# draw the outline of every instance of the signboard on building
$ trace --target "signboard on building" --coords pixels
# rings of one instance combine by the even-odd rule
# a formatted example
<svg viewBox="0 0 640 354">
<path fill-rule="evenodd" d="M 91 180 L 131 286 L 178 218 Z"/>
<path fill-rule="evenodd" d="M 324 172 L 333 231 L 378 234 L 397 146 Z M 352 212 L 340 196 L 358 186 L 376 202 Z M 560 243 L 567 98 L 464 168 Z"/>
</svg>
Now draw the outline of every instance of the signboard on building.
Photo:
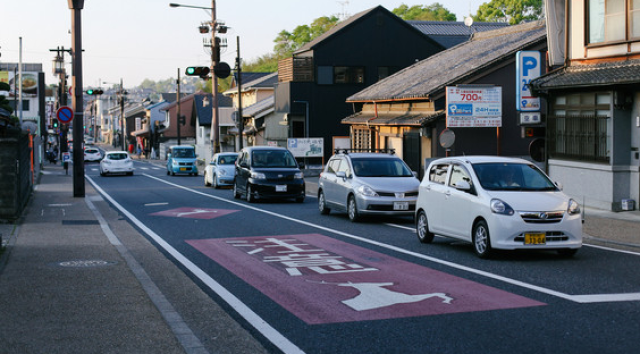
<svg viewBox="0 0 640 354">
<path fill-rule="evenodd" d="M 540 111 L 540 98 L 534 97 L 530 90 L 529 83 L 534 79 L 538 78 L 541 74 L 542 57 L 540 51 L 519 51 L 516 55 L 516 86 L 517 90 L 516 95 L 516 107 L 518 111 Z"/>
<path fill-rule="evenodd" d="M 295 157 L 323 157 L 324 152 L 323 149 L 323 140 L 322 136 L 317 138 L 287 138 L 287 147 Z"/>
<path fill-rule="evenodd" d="M 501 127 L 502 123 L 502 87 L 496 86 L 448 86 L 446 91 L 447 123 L 447 127 Z"/>
</svg>

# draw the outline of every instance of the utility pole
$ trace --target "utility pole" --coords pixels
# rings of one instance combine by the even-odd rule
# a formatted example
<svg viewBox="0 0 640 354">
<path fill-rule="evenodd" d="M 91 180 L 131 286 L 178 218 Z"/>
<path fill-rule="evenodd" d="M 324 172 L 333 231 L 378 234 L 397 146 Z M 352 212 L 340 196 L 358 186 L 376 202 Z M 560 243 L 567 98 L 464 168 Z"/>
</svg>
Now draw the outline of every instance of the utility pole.
<svg viewBox="0 0 640 354">
<path fill-rule="evenodd" d="M 177 145 L 181 145 L 181 109 L 180 100 L 181 102 L 180 93 L 180 70 L 178 67 L 177 78 L 177 112 L 176 116 L 177 130 Z"/>
<path fill-rule="evenodd" d="M 123 87 L 123 80 L 121 77 L 120 82 L 120 95 L 119 99 L 120 107 L 120 124 L 122 151 L 127 151 L 126 145 L 125 124 L 124 108 L 125 100 L 125 91 Z"/>
<path fill-rule="evenodd" d="M 239 138 L 239 142 L 238 151 L 242 150 L 243 146 L 244 121 L 243 117 L 242 96 L 242 81 L 241 77 L 242 73 L 241 67 L 240 48 L 240 39 L 238 35 L 237 40 L 237 50 L 236 67 L 238 90 L 238 122 Z"/>
<path fill-rule="evenodd" d="M 72 108 L 74 112 L 74 116 L 73 125 L 74 129 L 73 134 L 74 139 L 73 144 L 74 148 L 73 155 L 73 175 L 74 197 L 85 197 L 84 164 L 84 153 L 83 148 L 84 134 L 83 125 L 84 121 L 83 102 L 82 60 L 81 13 L 85 0 L 68 0 L 69 7 L 72 11 L 72 69 L 73 87 L 74 93 L 72 97 Z"/>
</svg>

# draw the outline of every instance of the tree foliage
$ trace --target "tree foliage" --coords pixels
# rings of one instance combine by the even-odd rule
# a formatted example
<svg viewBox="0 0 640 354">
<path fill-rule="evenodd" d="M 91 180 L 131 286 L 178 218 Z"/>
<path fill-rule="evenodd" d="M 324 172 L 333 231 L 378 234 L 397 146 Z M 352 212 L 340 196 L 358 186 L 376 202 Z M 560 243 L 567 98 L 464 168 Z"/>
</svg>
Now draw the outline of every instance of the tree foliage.
<svg viewBox="0 0 640 354">
<path fill-rule="evenodd" d="M 507 22 L 510 24 L 517 24 L 528 21 L 537 20 L 541 18 L 543 14 L 543 8 L 542 4 L 543 0 L 491 0 L 490 2 L 482 4 L 479 8 L 475 16 L 472 16 L 474 21 L 487 22 Z"/>
<path fill-rule="evenodd" d="M 309 25 L 299 25 L 291 32 L 284 30 L 280 32 L 274 41 L 276 44 L 274 48 L 274 53 L 277 57 L 282 58 L 290 56 L 293 52 L 329 30 L 339 22 L 339 18 L 335 16 L 329 17 L 325 16 L 316 19 Z"/>
<path fill-rule="evenodd" d="M 405 20 L 434 21 L 456 21 L 456 15 L 452 13 L 441 4 L 436 2 L 430 5 L 415 5 L 410 7 L 404 3 L 402 5 L 392 11 L 395 15 Z"/>
</svg>

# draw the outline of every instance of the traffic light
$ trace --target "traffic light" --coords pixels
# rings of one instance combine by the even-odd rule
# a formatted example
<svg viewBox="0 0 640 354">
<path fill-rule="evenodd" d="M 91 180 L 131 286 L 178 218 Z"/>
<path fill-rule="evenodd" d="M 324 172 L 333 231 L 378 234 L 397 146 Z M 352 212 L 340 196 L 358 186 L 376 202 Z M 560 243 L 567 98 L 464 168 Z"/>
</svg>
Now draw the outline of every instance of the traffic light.
<svg viewBox="0 0 640 354">
<path fill-rule="evenodd" d="M 105 92 L 101 89 L 89 89 L 85 92 L 89 95 L 100 95 L 104 93 Z"/>
<path fill-rule="evenodd" d="M 58 128 L 59 124 L 59 123 L 58 119 L 53 119 L 53 127 L 54 129 Z"/>
<path fill-rule="evenodd" d="M 210 72 L 210 68 L 208 67 L 187 67 L 185 73 L 188 76 L 199 76 L 203 78 L 207 77 Z"/>
</svg>

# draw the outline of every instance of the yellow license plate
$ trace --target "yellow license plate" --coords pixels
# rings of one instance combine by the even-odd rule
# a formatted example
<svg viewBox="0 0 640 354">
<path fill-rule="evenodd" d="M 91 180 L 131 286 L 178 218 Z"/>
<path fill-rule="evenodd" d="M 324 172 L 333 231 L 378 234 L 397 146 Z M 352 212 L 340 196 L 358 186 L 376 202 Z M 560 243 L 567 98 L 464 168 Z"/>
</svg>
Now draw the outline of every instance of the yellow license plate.
<svg viewBox="0 0 640 354">
<path fill-rule="evenodd" d="M 180 171 L 187 171 L 187 168 L 186 167 L 182 167 L 181 166 Z"/>
<path fill-rule="evenodd" d="M 545 233 L 525 233 L 525 239 L 524 244 L 527 245 L 541 245 L 546 244 L 546 237 Z"/>
</svg>

